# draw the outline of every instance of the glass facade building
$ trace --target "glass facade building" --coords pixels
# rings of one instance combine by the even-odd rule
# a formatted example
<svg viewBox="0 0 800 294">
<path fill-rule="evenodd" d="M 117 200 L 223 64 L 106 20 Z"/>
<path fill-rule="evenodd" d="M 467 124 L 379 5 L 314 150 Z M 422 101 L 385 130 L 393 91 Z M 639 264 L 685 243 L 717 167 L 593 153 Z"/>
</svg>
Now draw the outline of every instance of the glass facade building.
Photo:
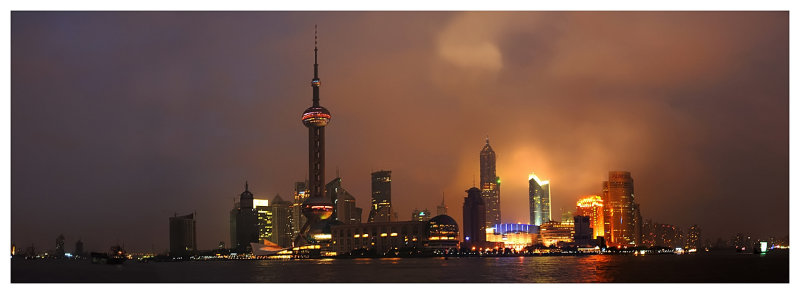
<svg viewBox="0 0 800 294">
<path fill-rule="evenodd" d="M 540 180 L 535 174 L 531 173 L 529 176 L 529 199 L 530 219 L 530 223 L 539 226 L 547 222 L 552 220 L 550 198 L 550 182 Z"/>
</svg>

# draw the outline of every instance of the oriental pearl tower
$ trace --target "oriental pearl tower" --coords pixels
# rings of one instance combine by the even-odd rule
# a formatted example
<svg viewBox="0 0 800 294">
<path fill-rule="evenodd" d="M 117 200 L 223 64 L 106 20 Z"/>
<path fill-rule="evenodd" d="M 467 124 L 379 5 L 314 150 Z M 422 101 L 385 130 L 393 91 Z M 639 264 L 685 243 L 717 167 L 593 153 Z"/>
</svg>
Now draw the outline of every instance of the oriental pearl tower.
<svg viewBox="0 0 800 294">
<path fill-rule="evenodd" d="M 300 233 L 295 240 L 295 247 L 310 243 L 317 243 L 330 240 L 329 225 L 329 219 L 333 213 L 334 209 L 330 199 L 325 198 L 324 192 L 325 150 L 325 127 L 331 119 L 330 112 L 319 104 L 319 95 L 320 79 L 318 75 L 316 26 L 315 25 L 314 76 L 311 82 L 313 96 L 312 105 L 303 112 L 301 121 L 308 128 L 309 134 L 309 183 L 310 197 L 302 203 L 302 213 L 307 219 L 306 224 L 301 228 Z"/>
</svg>

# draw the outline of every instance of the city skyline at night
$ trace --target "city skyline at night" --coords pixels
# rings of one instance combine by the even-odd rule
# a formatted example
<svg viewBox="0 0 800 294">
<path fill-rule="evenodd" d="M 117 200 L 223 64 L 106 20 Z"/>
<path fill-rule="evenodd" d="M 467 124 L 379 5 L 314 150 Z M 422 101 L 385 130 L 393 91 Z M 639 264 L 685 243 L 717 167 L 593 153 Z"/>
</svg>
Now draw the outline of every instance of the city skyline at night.
<svg viewBox="0 0 800 294">
<path fill-rule="evenodd" d="M 294 183 L 308 180 L 309 197 L 324 197 L 320 188 L 335 178 L 345 183 L 354 207 L 372 207 L 372 173 L 391 170 L 390 210 L 406 222 L 412 211 L 448 206 L 451 218 L 460 221 L 465 192 L 480 174 L 480 186 L 487 185 L 477 154 L 487 133 L 496 152 L 496 177 L 502 179 L 501 224 L 529 222 L 529 172 L 551 181 L 550 211 L 571 210 L 582 195 L 600 195 L 611 171 L 627 171 L 636 181 L 635 207 L 643 217 L 683 227 L 700 226 L 703 238 L 728 238 L 740 232 L 759 238 L 788 236 L 788 12 L 419 12 L 13 12 L 12 17 L 12 136 L 11 239 L 20 247 L 33 244 L 46 249 L 60 233 L 70 245 L 80 238 L 90 251 L 121 239 L 133 249 L 168 249 L 166 218 L 192 213 L 197 249 L 210 249 L 229 237 L 230 200 L 241 193 L 241 184 L 248 180 L 255 198 L 273 199 L 274 195 L 293 195 Z M 319 23 L 319 54 L 326 74 L 326 105 L 337 112 L 336 123 L 326 127 L 319 171 L 314 169 L 314 136 L 297 123 L 297 110 L 307 108 L 308 60 L 315 55 L 312 107 L 319 107 L 316 50 L 309 41 L 315 23 Z M 739 185 L 745 178 L 759 186 Z M 367 223 L 367 208 L 359 217 Z"/>
</svg>

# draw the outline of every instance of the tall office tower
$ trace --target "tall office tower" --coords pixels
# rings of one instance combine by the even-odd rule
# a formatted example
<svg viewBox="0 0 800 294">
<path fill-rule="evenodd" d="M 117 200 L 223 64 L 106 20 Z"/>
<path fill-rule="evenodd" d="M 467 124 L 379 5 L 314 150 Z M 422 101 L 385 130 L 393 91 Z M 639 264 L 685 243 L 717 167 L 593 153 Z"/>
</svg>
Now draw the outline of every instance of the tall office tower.
<svg viewBox="0 0 800 294">
<path fill-rule="evenodd" d="M 196 244 L 196 229 L 195 214 L 187 214 L 189 215 L 169 217 L 169 224 L 170 256 L 187 256 L 195 253 L 197 249 Z"/>
<path fill-rule="evenodd" d="M 652 220 L 648 219 L 643 222 L 642 229 L 642 245 L 647 247 L 651 247 L 655 246 L 656 236 L 656 230 L 655 225 Z"/>
<path fill-rule="evenodd" d="M 334 212 L 331 218 L 345 224 L 361 223 L 361 208 L 356 207 L 355 199 L 347 190 L 342 187 L 342 179 L 338 177 L 326 184 L 326 194 L 329 199 L 332 199 L 334 206 Z"/>
<path fill-rule="evenodd" d="M 65 256 L 65 246 L 64 241 L 65 243 L 65 238 L 62 233 L 57 237 L 56 241 L 56 245 L 55 256 L 58 258 L 64 258 Z"/>
<path fill-rule="evenodd" d="M 638 246 L 643 245 L 643 226 L 640 208 L 639 204 L 634 202 L 634 219 L 633 217 L 634 225 L 634 243 Z"/>
<path fill-rule="evenodd" d="M 273 213 L 269 206 L 270 206 L 269 199 L 260 199 L 254 198 L 253 201 L 254 210 L 257 218 L 256 223 L 258 234 L 258 243 L 264 244 L 264 240 L 271 240 L 273 233 L 273 222 L 274 218 Z"/>
<path fill-rule="evenodd" d="M 295 245 L 302 245 L 308 243 L 316 243 L 321 240 L 314 236 L 330 238 L 321 232 L 326 227 L 324 221 L 328 220 L 333 213 L 334 206 L 324 193 L 325 149 L 325 129 L 331 118 L 330 112 L 319 104 L 319 88 L 321 83 L 319 78 L 317 56 L 318 51 L 317 44 L 316 28 L 315 27 L 314 70 L 314 76 L 311 81 L 312 91 L 312 105 L 303 112 L 301 120 L 308 129 L 309 133 L 309 184 L 310 196 L 302 203 L 302 214 L 308 218 L 295 240 Z"/>
<path fill-rule="evenodd" d="M 550 202 L 550 185 L 549 181 L 542 181 L 533 172 L 529 176 L 529 205 L 530 223 L 539 226 L 547 222 L 552 220 Z"/>
<path fill-rule="evenodd" d="M 620 246 L 636 245 L 637 238 L 635 236 L 636 232 L 636 220 L 634 200 L 634 190 L 633 179 L 630 172 L 624 171 L 609 171 L 609 180 L 603 184 L 604 197 L 603 201 L 606 215 L 608 219 L 606 229 L 608 233 L 606 240 L 609 245 L 614 246 Z"/>
<path fill-rule="evenodd" d="M 610 213 L 611 215 L 610 205 L 607 201 L 609 200 L 608 193 L 608 181 L 603 181 L 602 186 L 601 194 L 601 198 L 604 202 L 603 212 L 604 226 L 604 238 L 608 246 L 613 245 L 609 243 L 611 236 L 611 227 L 610 220 L 611 222 Z"/>
<path fill-rule="evenodd" d="M 440 215 L 447 215 L 447 207 L 445 204 L 444 197 L 444 193 L 443 193 L 441 205 L 437 206 L 437 216 Z"/>
<path fill-rule="evenodd" d="M 309 193 L 306 182 L 295 182 L 294 186 L 293 195 L 293 202 L 291 206 L 292 212 L 292 221 L 291 225 L 292 229 L 292 236 L 296 237 L 300 234 L 300 229 L 305 225 L 306 221 L 306 217 L 302 213 L 302 203 L 309 197 Z"/>
<path fill-rule="evenodd" d="M 234 208 L 231 214 L 235 219 L 231 221 L 233 226 L 235 226 L 235 233 L 231 233 L 235 236 L 235 240 L 232 240 L 231 248 L 239 252 L 246 252 L 251 243 L 256 243 L 259 239 L 258 217 L 255 209 L 254 208 L 254 200 L 253 195 L 249 190 L 249 186 L 246 181 L 245 187 L 245 191 L 240 194 L 239 202 L 234 204 Z"/>
<path fill-rule="evenodd" d="M 481 190 L 475 187 L 471 187 L 467 192 L 467 197 L 464 198 L 463 211 L 463 220 L 464 242 L 480 245 L 486 241 L 486 206 L 481 195 Z"/>
<path fill-rule="evenodd" d="M 481 195 L 483 198 L 486 205 L 486 227 L 490 227 L 501 223 L 500 198 L 500 179 L 496 175 L 496 156 L 489 143 L 489 140 L 487 136 L 486 143 L 480 153 L 480 183 Z"/>
<path fill-rule="evenodd" d="M 426 221 L 430 220 L 431 216 L 430 210 L 426 209 L 422 210 L 416 209 L 412 210 L 411 219 L 413 221 Z"/>
<path fill-rule="evenodd" d="M 701 230 L 697 224 L 689 226 L 686 238 L 686 243 L 684 248 L 688 250 L 691 249 L 695 249 L 699 251 L 703 249 L 701 233 Z"/>
<path fill-rule="evenodd" d="M 76 242 L 75 246 L 75 250 L 74 255 L 79 256 L 85 256 L 84 248 L 84 244 L 83 243 L 80 239 Z"/>
<path fill-rule="evenodd" d="M 369 222 L 390 222 L 392 214 L 391 203 L 391 171 L 383 171 L 372 172 L 371 176 L 372 188 L 372 205 L 369 217 Z"/>
<path fill-rule="evenodd" d="M 271 236 L 268 240 L 282 247 L 289 247 L 291 244 L 293 234 L 291 224 L 292 219 L 291 206 L 292 202 L 283 200 L 280 195 L 276 195 L 268 207 L 272 215 L 272 232 Z"/>
<path fill-rule="evenodd" d="M 592 238 L 604 237 L 603 201 L 601 197 L 597 195 L 589 195 L 581 198 L 577 201 L 576 208 L 576 215 L 589 217 L 590 225 L 592 229 Z"/>
</svg>

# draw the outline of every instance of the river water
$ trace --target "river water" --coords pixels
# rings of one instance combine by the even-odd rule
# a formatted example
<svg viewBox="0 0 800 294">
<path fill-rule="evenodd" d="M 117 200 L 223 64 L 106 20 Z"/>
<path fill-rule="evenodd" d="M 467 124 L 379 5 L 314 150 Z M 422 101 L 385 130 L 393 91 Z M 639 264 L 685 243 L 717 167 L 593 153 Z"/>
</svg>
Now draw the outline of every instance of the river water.
<svg viewBox="0 0 800 294">
<path fill-rule="evenodd" d="M 293 283 L 337 283 L 341 282 L 372 283 L 478 283 L 487 282 L 522 283 L 624 282 L 735 283 L 757 282 L 789 283 L 789 251 L 760 254 L 710 253 L 683 255 L 647 255 L 643 256 L 619 255 L 497 257 L 425 258 L 383 258 L 292 260 L 246 260 L 167 262 L 142 263 L 129 261 L 121 265 L 96 265 L 85 261 L 63 260 L 11 260 L 11 283 L 71 282 L 90 283 L 96 282 L 155 283 L 161 282 L 178 283 L 262 283 L 266 282 Z"/>
</svg>

